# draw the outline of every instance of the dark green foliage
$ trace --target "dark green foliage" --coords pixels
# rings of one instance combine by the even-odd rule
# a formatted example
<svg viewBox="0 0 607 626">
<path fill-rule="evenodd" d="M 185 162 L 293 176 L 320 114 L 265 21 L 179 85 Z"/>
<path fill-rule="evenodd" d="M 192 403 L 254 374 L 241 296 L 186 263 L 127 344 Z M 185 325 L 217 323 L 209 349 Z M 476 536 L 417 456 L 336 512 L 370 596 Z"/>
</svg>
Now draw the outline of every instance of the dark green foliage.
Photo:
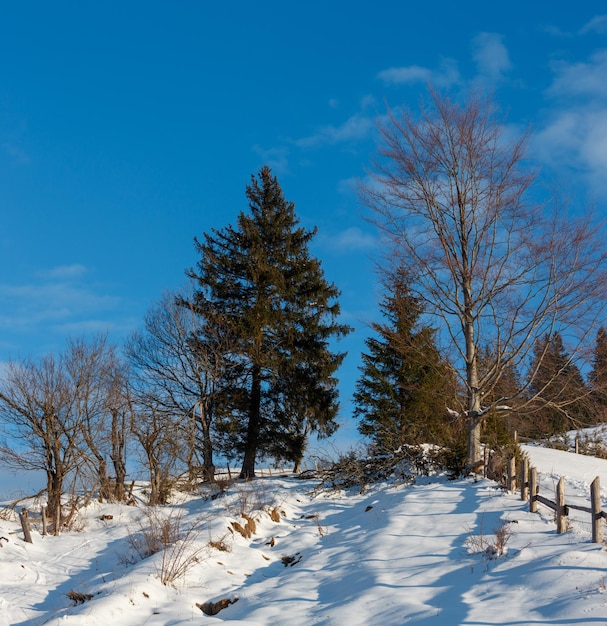
<svg viewBox="0 0 607 626">
<path fill-rule="evenodd" d="M 519 433 L 525 417 L 519 412 L 521 385 L 518 372 L 512 364 L 504 364 L 499 376 L 495 376 L 489 391 L 483 395 L 482 401 L 483 407 L 492 407 L 486 414 L 483 425 L 482 434 L 482 441 L 493 450 L 513 443 L 515 431 Z M 487 345 L 479 354 L 478 363 L 480 379 L 488 378 L 491 374 L 490 369 L 497 360 L 495 352 Z"/>
<path fill-rule="evenodd" d="M 530 386 L 530 390 L 534 398 L 535 411 L 529 417 L 529 436 L 533 437 L 550 435 L 590 425 L 592 421 L 592 412 L 589 400 L 590 391 L 583 378 L 579 369 L 565 349 L 562 337 L 558 332 L 551 335 L 546 335 L 535 343 L 532 368 L 537 372 Z"/>
<path fill-rule="evenodd" d="M 595 421 L 602 422 L 607 420 L 607 330 L 601 326 L 597 333 L 591 371 L 589 377 L 589 382 L 591 387 L 592 393 L 593 408 L 595 413 Z"/>
<path fill-rule="evenodd" d="M 386 322 L 371 324 L 377 336 L 366 339 L 367 353 L 363 353 L 362 375 L 356 386 L 354 415 L 361 420 L 358 428 L 360 433 L 371 438 L 380 451 L 392 451 L 404 444 L 435 443 L 441 445 L 451 445 L 454 434 L 453 424 L 447 418 L 447 407 L 452 405 L 455 394 L 455 383 L 451 368 L 442 358 L 435 345 L 434 332 L 430 327 L 420 326 L 421 304 L 408 290 L 407 277 L 401 270 L 388 278 L 381 309 Z"/>
<path fill-rule="evenodd" d="M 308 432 L 314 431 L 325 437 L 336 429 L 335 417 L 338 409 L 335 373 L 345 356 L 329 350 L 329 340 L 345 335 L 350 328 L 336 322 L 339 312 L 337 287 L 327 282 L 319 260 L 310 256 L 308 246 L 316 231 L 300 228 L 292 202 L 286 201 L 278 183 L 268 167 L 263 167 L 246 189 L 250 211 L 240 213 L 236 225 L 213 231 L 195 244 L 201 259 L 189 275 L 198 282 L 194 305 L 204 321 L 204 327 L 217 329 L 230 338 L 231 350 L 228 356 L 232 383 L 224 394 L 216 419 L 219 440 L 228 456 L 243 455 L 242 477 L 254 476 L 255 459 L 260 455 L 276 457 L 298 463 L 302 457 Z"/>
</svg>

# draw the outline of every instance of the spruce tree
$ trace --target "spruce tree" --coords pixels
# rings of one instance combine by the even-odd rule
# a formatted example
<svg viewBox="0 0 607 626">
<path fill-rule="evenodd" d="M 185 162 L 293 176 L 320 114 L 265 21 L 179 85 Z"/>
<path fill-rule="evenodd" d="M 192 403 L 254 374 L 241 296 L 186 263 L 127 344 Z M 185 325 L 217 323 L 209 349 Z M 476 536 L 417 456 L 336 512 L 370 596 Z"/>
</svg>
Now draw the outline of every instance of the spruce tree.
<svg viewBox="0 0 607 626">
<path fill-rule="evenodd" d="M 377 335 L 366 339 L 367 352 L 362 355 L 361 376 L 356 385 L 354 416 L 360 419 L 359 432 L 372 439 L 379 452 L 391 452 L 403 444 L 433 443 L 442 444 L 450 443 L 453 434 L 446 419 L 447 408 L 455 394 L 455 385 L 450 367 L 441 357 L 435 345 L 434 330 L 427 326 L 420 326 L 420 318 L 423 312 L 419 300 L 413 297 L 407 287 L 407 276 L 400 270 L 386 280 L 386 292 L 380 305 L 385 324 L 373 323 L 371 327 Z"/>
<path fill-rule="evenodd" d="M 600 327 L 597 333 L 592 363 L 592 368 L 589 376 L 589 380 L 592 391 L 593 406 L 596 420 L 601 422 L 607 420 L 607 331 L 604 327 Z"/>
<path fill-rule="evenodd" d="M 276 178 L 266 165 L 245 189 L 250 211 L 239 213 L 236 225 L 213 231 L 195 242 L 200 258 L 196 269 L 188 274 L 198 282 L 194 303 L 203 320 L 203 326 L 222 330 L 234 346 L 229 357 L 232 384 L 223 396 L 222 415 L 216 420 L 225 446 L 232 446 L 243 458 L 241 477 L 248 478 L 255 476 L 255 463 L 259 455 L 280 457 L 297 463 L 301 461 L 307 434 L 313 431 L 322 436 L 331 434 L 336 428 L 335 419 L 338 407 L 335 373 L 345 354 L 330 351 L 329 340 L 344 336 L 350 329 L 337 321 L 339 314 L 338 289 L 326 281 L 320 261 L 310 255 L 309 244 L 317 231 L 300 228 L 293 203 L 286 200 Z"/>
<path fill-rule="evenodd" d="M 531 416 L 533 422 L 530 426 L 531 436 L 553 435 L 571 429 L 589 425 L 592 420 L 592 414 L 588 403 L 589 390 L 579 369 L 565 348 L 561 334 L 556 332 L 551 335 L 545 335 L 535 344 L 532 366 L 532 371 L 537 371 L 529 388 L 535 398 L 537 409 Z"/>
<path fill-rule="evenodd" d="M 486 414 L 482 432 L 483 442 L 493 448 L 510 444 L 513 440 L 515 431 L 524 434 L 521 430 L 521 425 L 525 430 L 525 423 L 519 410 L 521 389 L 520 375 L 517 369 L 512 363 L 504 364 L 497 377 L 490 367 L 499 360 L 492 346 L 485 346 L 480 352 L 478 359 L 478 366 L 481 379 L 492 377 L 493 382 L 492 386 L 487 385 L 488 391 L 483 397 L 483 406 L 492 407 Z"/>
</svg>

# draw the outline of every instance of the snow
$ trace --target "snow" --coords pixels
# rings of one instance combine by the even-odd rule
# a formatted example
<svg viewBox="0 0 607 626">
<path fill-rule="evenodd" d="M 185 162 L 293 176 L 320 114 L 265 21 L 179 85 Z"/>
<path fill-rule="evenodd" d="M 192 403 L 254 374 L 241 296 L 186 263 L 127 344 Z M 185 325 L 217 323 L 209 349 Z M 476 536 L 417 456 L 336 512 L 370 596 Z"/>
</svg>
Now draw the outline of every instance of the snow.
<svg viewBox="0 0 607 626">
<path fill-rule="evenodd" d="M 45 538 L 34 528 L 32 545 L 25 543 L 16 519 L 0 520 L 0 626 L 127 626 L 179 626 L 187 624 L 296 625 L 389 625 L 577 624 L 607 624 L 607 553 L 602 545 L 591 544 L 589 514 L 572 510 L 569 531 L 557 536 L 552 511 L 543 506 L 533 515 L 518 494 L 506 493 L 490 480 L 449 480 L 444 477 L 419 478 L 415 485 L 380 484 L 365 492 L 311 493 L 316 483 L 285 475 L 233 484 L 223 496 L 215 499 L 184 495 L 172 505 L 149 514 L 138 491 L 137 506 L 91 503 L 81 512 L 73 530 Z M 539 471 L 542 494 L 550 498 L 559 475 L 566 476 L 566 498 L 588 503 L 590 482 L 598 475 L 607 488 L 607 461 L 528 445 L 523 448 Z M 186 537 L 172 548 L 186 559 L 196 551 L 199 557 L 182 577 L 164 586 L 161 581 L 162 551 L 142 559 L 141 533 L 152 518 L 164 517 Z M 242 511 L 256 521 L 253 534 L 247 539 L 234 530 L 232 522 L 246 526 Z M 223 600 L 234 602 L 213 616 L 204 615 L 198 605 Z M 500 528 L 506 530 L 503 551 L 490 549 Z M 66 594 L 83 594 L 78 605 Z"/>
</svg>

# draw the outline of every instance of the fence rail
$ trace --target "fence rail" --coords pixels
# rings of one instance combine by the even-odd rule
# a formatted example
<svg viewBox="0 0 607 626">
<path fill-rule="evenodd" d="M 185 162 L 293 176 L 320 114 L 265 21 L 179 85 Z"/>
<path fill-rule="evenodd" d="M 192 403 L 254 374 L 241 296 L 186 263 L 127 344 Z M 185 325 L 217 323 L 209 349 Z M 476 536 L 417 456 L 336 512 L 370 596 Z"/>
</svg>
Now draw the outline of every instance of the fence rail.
<svg viewBox="0 0 607 626">
<path fill-rule="evenodd" d="M 607 519 L 607 512 L 603 511 L 600 496 L 600 480 L 598 476 L 592 482 L 590 488 L 590 507 L 567 503 L 565 497 L 565 484 L 564 477 L 560 478 L 555 491 L 555 499 L 551 500 L 539 494 L 539 483 L 537 477 L 537 471 L 535 467 L 530 467 L 527 459 L 523 459 L 520 464 L 518 474 L 516 470 L 516 461 L 513 457 L 508 463 L 507 480 L 507 489 L 514 492 L 520 487 L 521 500 L 529 502 L 529 512 L 537 512 L 538 503 L 555 510 L 556 532 L 561 533 L 567 531 L 567 519 L 570 510 L 578 510 L 590 514 L 592 527 L 592 542 L 601 544 L 603 540 L 603 519 Z"/>
</svg>

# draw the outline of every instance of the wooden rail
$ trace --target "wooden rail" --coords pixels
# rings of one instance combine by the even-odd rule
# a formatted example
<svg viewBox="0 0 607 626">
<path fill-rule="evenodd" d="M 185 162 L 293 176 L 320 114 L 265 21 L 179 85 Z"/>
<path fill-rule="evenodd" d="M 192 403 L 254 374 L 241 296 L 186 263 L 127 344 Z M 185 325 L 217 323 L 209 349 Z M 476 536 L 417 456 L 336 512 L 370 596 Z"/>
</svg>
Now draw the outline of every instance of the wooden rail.
<svg viewBox="0 0 607 626">
<path fill-rule="evenodd" d="M 537 512 L 538 503 L 548 507 L 555 511 L 555 517 L 557 528 L 557 534 L 567 531 L 567 518 L 570 510 L 578 510 L 590 514 L 592 526 L 592 542 L 601 544 L 603 540 L 603 519 L 607 519 L 607 513 L 602 508 L 600 493 L 600 480 L 598 476 L 592 482 L 590 488 L 590 507 L 566 503 L 565 496 L 564 477 L 560 478 L 556 488 L 554 501 L 539 494 L 539 485 L 536 468 L 529 466 L 527 458 L 520 463 L 520 471 L 517 476 L 515 459 L 513 457 L 508 464 L 507 487 L 510 491 L 516 491 L 518 482 L 520 488 L 521 500 L 529 502 L 529 512 Z"/>
</svg>

